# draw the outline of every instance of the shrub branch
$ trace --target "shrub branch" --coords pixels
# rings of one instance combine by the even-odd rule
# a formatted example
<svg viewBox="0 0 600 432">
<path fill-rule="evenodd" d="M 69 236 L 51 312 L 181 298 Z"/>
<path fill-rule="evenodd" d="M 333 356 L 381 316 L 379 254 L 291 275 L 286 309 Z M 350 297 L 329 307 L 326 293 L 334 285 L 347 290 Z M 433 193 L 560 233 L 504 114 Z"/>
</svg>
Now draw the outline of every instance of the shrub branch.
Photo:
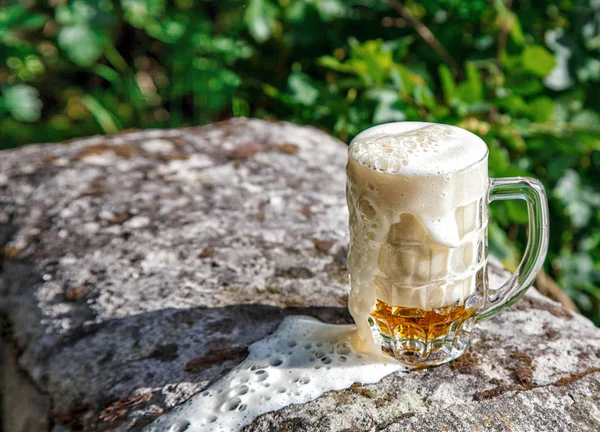
<svg viewBox="0 0 600 432">
<path fill-rule="evenodd" d="M 462 72 L 459 66 L 429 28 L 421 21 L 415 17 L 409 9 L 396 0 L 383 0 L 387 5 L 393 9 L 407 21 L 415 30 L 419 35 L 437 54 L 450 68 L 455 76 L 456 77 L 462 76 Z"/>
</svg>

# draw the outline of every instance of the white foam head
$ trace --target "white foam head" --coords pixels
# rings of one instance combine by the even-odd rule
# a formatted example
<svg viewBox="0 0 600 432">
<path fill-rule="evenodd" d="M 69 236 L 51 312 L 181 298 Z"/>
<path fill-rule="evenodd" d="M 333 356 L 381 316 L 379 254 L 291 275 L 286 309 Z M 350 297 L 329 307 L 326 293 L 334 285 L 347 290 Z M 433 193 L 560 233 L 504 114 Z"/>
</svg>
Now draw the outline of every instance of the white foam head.
<svg viewBox="0 0 600 432">
<path fill-rule="evenodd" d="M 350 145 L 349 155 L 361 165 L 383 173 L 419 176 L 440 175 L 451 174 L 467 168 L 482 160 L 487 154 L 487 147 L 484 141 L 476 135 L 464 129 L 452 126 L 421 122 L 394 122 L 373 127 L 366 130 L 356 136 Z"/>
</svg>

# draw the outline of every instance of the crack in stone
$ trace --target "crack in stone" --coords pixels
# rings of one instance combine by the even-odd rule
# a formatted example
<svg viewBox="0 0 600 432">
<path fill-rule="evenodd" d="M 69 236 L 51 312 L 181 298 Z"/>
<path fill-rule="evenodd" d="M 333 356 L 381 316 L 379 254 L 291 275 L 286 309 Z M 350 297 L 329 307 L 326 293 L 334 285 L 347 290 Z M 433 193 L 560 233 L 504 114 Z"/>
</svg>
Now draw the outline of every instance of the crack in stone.
<svg viewBox="0 0 600 432">
<path fill-rule="evenodd" d="M 475 393 L 473 396 L 473 401 L 479 401 L 493 399 L 502 395 L 505 393 L 514 391 L 517 392 L 529 391 L 537 388 L 541 388 L 553 386 L 558 387 L 562 387 L 579 380 L 593 373 L 600 372 L 600 368 L 591 368 L 579 373 L 572 374 L 567 377 L 563 378 L 551 383 L 542 385 L 533 384 L 515 385 L 501 385 L 491 389 Z"/>
</svg>

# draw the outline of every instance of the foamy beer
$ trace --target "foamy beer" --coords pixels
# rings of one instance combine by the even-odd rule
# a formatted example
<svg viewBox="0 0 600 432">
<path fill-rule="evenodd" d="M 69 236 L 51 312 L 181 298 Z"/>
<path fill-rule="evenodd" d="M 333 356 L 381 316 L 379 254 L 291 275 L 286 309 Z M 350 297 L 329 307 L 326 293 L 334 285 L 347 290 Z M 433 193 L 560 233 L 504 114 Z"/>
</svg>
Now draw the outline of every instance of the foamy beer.
<svg viewBox="0 0 600 432">
<path fill-rule="evenodd" d="M 548 212 L 544 189 L 537 180 L 525 178 L 488 179 L 488 147 L 479 137 L 458 127 L 418 122 L 400 122 L 376 126 L 361 133 L 350 143 L 347 170 L 347 200 L 349 209 L 350 245 L 348 263 L 351 285 L 349 308 L 357 324 L 362 344 L 390 355 L 411 368 L 440 364 L 460 356 L 468 345 L 472 328 L 476 321 L 493 315 L 517 300 L 531 284 L 541 267 L 547 251 Z M 529 241 L 522 262 L 513 276 L 504 286 L 489 288 L 487 274 L 487 243 L 488 203 L 498 199 L 523 199 L 527 201 L 529 214 Z"/>
</svg>

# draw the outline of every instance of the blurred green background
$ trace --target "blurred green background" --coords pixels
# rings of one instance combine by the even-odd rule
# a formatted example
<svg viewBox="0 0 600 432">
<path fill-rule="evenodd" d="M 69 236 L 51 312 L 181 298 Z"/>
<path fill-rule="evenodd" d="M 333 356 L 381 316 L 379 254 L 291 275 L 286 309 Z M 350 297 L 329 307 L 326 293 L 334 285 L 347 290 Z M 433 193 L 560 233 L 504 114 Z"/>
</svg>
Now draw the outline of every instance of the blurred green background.
<svg viewBox="0 0 600 432">
<path fill-rule="evenodd" d="M 199 2 L 190 0 L 86 0 L 14 1 L 0 0 L 0 149 L 36 142 L 51 142 L 84 135 L 110 133 L 129 128 L 161 128 L 195 125 L 236 116 L 253 116 L 315 125 L 346 141 L 372 124 L 401 120 L 422 120 L 459 125 L 483 137 L 490 147 L 490 173 L 496 177 L 528 175 L 541 179 L 547 187 L 551 210 L 551 244 L 544 271 L 551 277 L 538 281 L 542 290 L 557 298 L 555 279 L 583 314 L 600 323 L 600 1 L 534 1 L 434 0 L 401 2 L 393 0 L 220 0 Z M 511 269 L 517 264 L 526 238 L 526 209 L 519 203 L 493 204 L 493 221 L 490 226 L 491 250 Z"/>
</svg>

